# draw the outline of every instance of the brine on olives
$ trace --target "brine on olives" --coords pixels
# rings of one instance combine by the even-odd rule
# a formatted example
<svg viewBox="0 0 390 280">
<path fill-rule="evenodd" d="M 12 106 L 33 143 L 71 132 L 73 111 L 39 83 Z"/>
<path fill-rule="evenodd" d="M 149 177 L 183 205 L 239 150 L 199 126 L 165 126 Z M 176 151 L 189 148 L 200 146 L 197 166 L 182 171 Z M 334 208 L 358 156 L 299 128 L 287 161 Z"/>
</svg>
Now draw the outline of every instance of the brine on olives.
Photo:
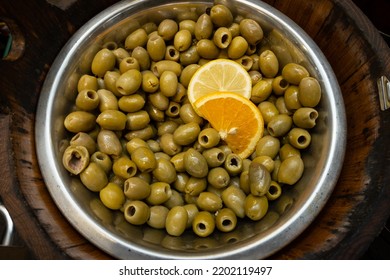
<svg viewBox="0 0 390 280">
<path fill-rule="evenodd" d="M 269 46 L 267 37 L 268 27 L 264 30 L 258 21 L 237 14 L 222 4 L 215 4 L 207 9 L 182 11 L 175 19 L 168 18 L 142 23 L 124 35 L 122 41 L 106 41 L 92 58 L 89 71 L 80 76 L 72 109 L 65 117 L 63 124 L 69 135 L 63 150 L 62 165 L 73 176 L 77 176 L 88 190 L 98 194 L 100 206 L 119 212 L 127 223 L 166 230 L 170 236 L 180 236 L 188 230 L 201 237 L 207 237 L 215 231 L 232 232 L 242 220 L 260 221 L 281 199 L 286 186 L 295 184 L 303 177 L 305 165 L 302 156 L 312 143 L 311 133 L 318 120 L 322 93 L 320 82 L 301 64 L 280 59 L 278 50 Z M 187 88 L 194 74 L 204 63 L 219 58 L 234 60 L 248 72 L 252 88 L 249 100 L 256 105 L 264 120 L 264 135 L 255 145 L 253 154 L 244 159 L 234 153 L 224 141 L 219 131 L 199 115 L 187 98 Z"/>
</svg>

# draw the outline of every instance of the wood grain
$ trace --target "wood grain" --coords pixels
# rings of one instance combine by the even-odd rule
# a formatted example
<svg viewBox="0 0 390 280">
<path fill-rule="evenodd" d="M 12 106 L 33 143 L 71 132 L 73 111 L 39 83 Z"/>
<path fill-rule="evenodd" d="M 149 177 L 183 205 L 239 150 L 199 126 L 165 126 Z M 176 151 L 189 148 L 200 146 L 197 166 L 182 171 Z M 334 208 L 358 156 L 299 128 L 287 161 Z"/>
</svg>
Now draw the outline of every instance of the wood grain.
<svg viewBox="0 0 390 280">
<path fill-rule="evenodd" d="M 389 113 L 380 111 L 377 93 L 376 78 L 390 73 L 390 51 L 370 21 L 351 1 L 339 0 L 332 1 L 324 0 L 307 1 L 303 0 L 269 0 L 265 1 L 290 17 L 312 37 L 324 53 L 334 70 L 341 87 L 346 108 L 348 127 L 346 156 L 341 174 L 335 190 L 326 206 L 310 227 L 292 243 L 270 258 L 275 259 L 352 259 L 359 258 L 382 228 L 390 213 L 390 169 L 390 150 L 385 148 L 390 144 Z M 30 1 L 15 0 L 1 3 L 0 18 L 5 15 L 16 23 L 24 34 L 26 48 L 22 58 L 14 61 L 1 61 L 0 66 L 0 82 L 2 89 L 0 96 L 0 194 L 14 221 L 17 229 L 35 259 L 110 259 L 111 257 L 91 244 L 70 225 L 53 202 L 40 174 L 35 151 L 34 116 L 41 86 L 53 60 L 63 45 L 78 28 L 93 16 L 116 1 L 112 0 L 98 1 L 78 1 L 63 10 L 44 1 Z"/>
</svg>

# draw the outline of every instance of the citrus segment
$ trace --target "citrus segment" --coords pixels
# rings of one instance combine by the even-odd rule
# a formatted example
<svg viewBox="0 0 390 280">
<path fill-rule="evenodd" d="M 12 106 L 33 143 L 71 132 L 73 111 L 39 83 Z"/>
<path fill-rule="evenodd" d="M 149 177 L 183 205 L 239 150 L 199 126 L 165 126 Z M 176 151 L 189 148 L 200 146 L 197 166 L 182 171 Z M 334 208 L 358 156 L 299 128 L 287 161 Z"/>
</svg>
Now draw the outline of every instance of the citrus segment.
<svg viewBox="0 0 390 280">
<path fill-rule="evenodd" d="M 229 92 L 238 94 L 248 99 L 251 97 L 252 83 L 249 73 L 237 62 L 227 59 L 217 59 L 209 62 L 200 67 L 193 75 L 187 89 L 188 98 L 191 104 L 194 104 L 197 99 L 207 94 L 215 92 Z"/>
<path fill-rule="evenodd" d="M 258 108 L 249 100 L 241 96 L 234 93 L 219 92 L 217 93 L 212 93 L 199 98 L 194 104 L 197 109 L 200 113 L 219 133 L 221 137 L 232 150 L 235 153 L 242 158 L 246 158 L 254 152 L 257 143 L 263 135 L 264 129 L 264 123 L 263 118 Z"/>
</svg>

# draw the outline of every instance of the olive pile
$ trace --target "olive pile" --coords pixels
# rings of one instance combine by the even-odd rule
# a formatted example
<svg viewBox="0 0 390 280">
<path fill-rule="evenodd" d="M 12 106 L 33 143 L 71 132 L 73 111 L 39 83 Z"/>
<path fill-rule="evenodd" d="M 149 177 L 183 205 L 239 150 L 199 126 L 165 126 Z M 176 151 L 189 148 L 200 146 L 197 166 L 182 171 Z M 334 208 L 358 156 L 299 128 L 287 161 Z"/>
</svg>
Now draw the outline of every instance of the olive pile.
<svg viewBox="0 0 390 280">
<path fill-rule="evenodd" d="M 180 20 L 166 19 L 157 24 L 151 22 L 144 24 L 129 34 L 123 42 L 110 42 L 102 46 L 93 59 L 90 73 L 83 75 L 78 82 L 78 93 L 73 111 L 66 116 L 64 126 L 72 135 L 63 157 L 63 165 L 72 174 L 78 176 L 87 189 L 98 193 L 103 204 L 110 209 L 122 211 L 126 220 L 133 225 L 147 224 L 153 228 L 164 229 L 171 235 L 180 236 L 188 227 L 201 237 L 210 235 L 216 228 L 223 232 L 233 231 L 237 224 L 237 218 L 247 218 L 258 221 L 267 213 L 269 202 L 281 196 L 283 185 L 293 185 L 301 178 L 304 168 L 300 153 L 310 145 L 311 137 L 309 130 L 315 126 L 318 113 L 314 108 L 320 101 L 321 91 L 318 81 L 310 76 L 307 70 L 301 65 L 290 63 L 281 68 L 275 54 L 263 43 L 263 30 L 256 21 L 233 15 L 228 7 L 221 5 L 215 5 L 199 15 L 196 10 L 189 11 Z M 248 159 L 243 159 L 234 154 L 221 140 L 218 132 L 196 113 L 186 97 L 186 89 L 193 74 L 202 64 L 217 58 L 229 58 L 241 64 L 251 76 L 253 87 L 251 100 L 257 105 L 264 119 L 265 133 L 256 146 L 256 151 Z"/>
</svg>

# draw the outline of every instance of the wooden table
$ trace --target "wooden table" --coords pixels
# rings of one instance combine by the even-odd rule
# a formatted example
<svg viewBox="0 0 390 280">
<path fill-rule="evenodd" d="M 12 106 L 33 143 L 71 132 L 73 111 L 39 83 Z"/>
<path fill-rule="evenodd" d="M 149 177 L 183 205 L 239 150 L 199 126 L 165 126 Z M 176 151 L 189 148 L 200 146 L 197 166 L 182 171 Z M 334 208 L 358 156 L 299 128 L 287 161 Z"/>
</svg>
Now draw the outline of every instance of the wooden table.
<svg viewBox="0 0 390 280">
<path fill-rule="evenodd" d="M 268 0 L 266 1 L 293 19 L 314 39 L 327 57 L 335 72 L 342 90 L 347 112 L 348 129 L 346 157 L 341 175 L 335 190 L 326 206 L 311 226 L 299 238 L 270 258 L 277 259 L 355 259 L 360 257 L 381 230 L 390 213 L 390 148 L 390 111 L 381 111 L 379 106 L 377 80 L 382 75 L 390 75 L 390 51 L 372 24 L 350 0 L 293 0 Z M 32 1 L 15 0 L 2 2 L 0 6 L 0 21 L 6 22 L 14 37 L 14 48 L 8 57 L 4 58 L 0 63 L 0 195 L 11 214 L 18 234 L 34 259 L 107 259 L 111 258 L 80 235 L 65 219 L 54 204 L 45 186 L 38 166 L 35 149 L 34 130 L 35 110 L 43 82 L 51 64 L 63 45 L 78 28 L 93 16 L 116 1 L 112 0 L 96 1 L 89 0 L 59 1 Z"/>
</svg>

